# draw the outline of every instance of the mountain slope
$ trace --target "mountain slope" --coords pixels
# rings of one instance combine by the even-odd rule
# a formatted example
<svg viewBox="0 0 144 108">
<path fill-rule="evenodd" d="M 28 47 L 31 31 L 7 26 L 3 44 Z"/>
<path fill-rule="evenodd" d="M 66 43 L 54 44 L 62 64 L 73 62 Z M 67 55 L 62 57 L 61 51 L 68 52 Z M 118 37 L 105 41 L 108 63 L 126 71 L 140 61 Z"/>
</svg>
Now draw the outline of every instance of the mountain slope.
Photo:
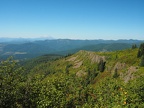
<svg viewBox="0 0 144 108">
<path fill-rule="evenodd" d="M 86 51 L 82 50 L 75 54 L 56 60 L 52 62 L 42 63 L 39 65 L 33 68 L 30 72 L 32 76 L 39 75 L 43 74 L 44 76 L 43 83 L 47 83 L 47 81 L 52 82 L 50 81 L 56 80 L 55 84 L 59 84 L 59 80 L 62 84 L 66 84 L 66 86 L 62 86 L 63 89 L 67 89 L 69 91 L 66 95 L 66 99 L 68 103 L 72 101 L 71 105 L 82 107 L 97 107 L 95 108 L 102 107 L 135 107 L 141 107 L 144 105 L 143 101 L 144 91 L 143 93 L 144 88 L 143 83 L 144 75 L 144 67 L 139 67 L 140 60 L 137 56 L 138 49 L 130 49 L 126 50 L 110 52 L 96 52 Z M 101 71 L 101 61 L 103 61 L 103 65 L 104 71 Z M 78 90 L 80 92 L 77 94 Z M 134 99 L 137 98 L 137 100 Z"/>
<path fill-rule="evenodd" d="M 20 59 L 33 58 L 41 55 L 48 54 L 59 54 L 66 55 L 70 53 L 75 53 L 79 51 L 80 50 L 98 51 L 112 51 L 126 49 L 130 48 L 132 44 L 136 44 L 138 45 L 143 41 L 137 40 L 116 40 L 118 41 L 110 40 L 76 40 L 62 39 L 58 39 L 56 40 L 48 40 L 34 41 L 22 43 L 1 43 L 0 46 L 0 58 L 6 58 L 10 56 L 14 56 L 16 59 Z"/>
<path fill-rule="evenodd" d="M 143 108 L 144 106 L 144 67 L 140 66 L 141 58 L 137 58 L 137 54 L 139 50 L 142 52 L 144 51 L 136 48 L 134 49 L 130 49 L 118 51 L 108 52 L 95 52 L 82 50 L 72 55 L 66 55 L 68 56 L 57 58 L 59 59 L 50 60 L 50 58 L 54 56 L 48 56 L 37 58 L 31 64 L 31 61 L 27 62 L 30 66 L 23 65 L 23 68 L 18 66 L 15 62 L 10 59 L 6 61 L 0 63 L 0 78 L 1 84 L 0 95 L 1 102 L 0 107 L 29 107 L 33 108 L 37 107 L 48 108 L 84 108 L 98 108 L 102 107 L 107 108 L 134 108 L 132 107 Z M 39 62 L 36 66 L 34 62 L 35 62 Z M 25 67 L 25 70 L 22 69 Z"/>
<path fill-rule="evenodd" d="M 63 69 L 60 71 L 64 71 L 64 69 L 67 65 L 71 65 L 69 69 L 69 71 L 72 71 L 73 73 L 78 70 L 83 69 L 83 71 L 87 71 L 87 69 L 92 67 L 93 68 L 98 68 L 97 65 L 100 61 L 101 60 L 106 61 L 105 70 L 105 72 L 110 72 L 116 69 L 117 67 L 120 70 L 126 70 L 128 67 L 133 66 L 139 66 L 140 59 L 136 57 L 137 53 L 138 50 L 136 49 L 132 50 L 127 50 L 111 52 L 96 52 L 86 51 L 82 50 L 75 54 L 71 56 L 69 56 L 65 58 L 52 62 L 51 64 L 55 64 L 56 67 L 53 69 L 58 69 L 62 68 Z M 45 65 L 47 65 L 46 63 Z"/>
</svg>

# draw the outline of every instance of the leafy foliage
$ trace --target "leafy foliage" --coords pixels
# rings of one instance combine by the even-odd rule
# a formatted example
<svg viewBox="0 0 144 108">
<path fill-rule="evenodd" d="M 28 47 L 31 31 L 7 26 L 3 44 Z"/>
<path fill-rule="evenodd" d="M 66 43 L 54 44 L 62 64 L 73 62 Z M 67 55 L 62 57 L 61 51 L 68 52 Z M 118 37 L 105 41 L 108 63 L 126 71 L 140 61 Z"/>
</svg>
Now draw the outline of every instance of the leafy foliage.
<svg viewBox="0 0 144 108">
<path fill-rule="evenodd" d="M 26 65 L 26 70 L 17 64 L 13 59 L 9 58 L 8 60 L 1 62 L 0 67 L 0 107 L 3 108 L 77 108 L 98 108 L 102 107 L 115 108 L 135 108 L 144 107 L 144 84 L 143 67 L 138 67 L 140 59 L 136 57 L 138 49 L 131 49 L 133 50 L 128 50 L 112 52 L 106 52 L 104 53 L 100 52 L 91 54 L 90 52 L 85 52 L 83 51 L 76 54 L 59 59 L 55 60 L 50 60 L 46 57 L 34 60 L 36 62 L 29 63 L 30 66 L 29 71 Z M 127 75 L 128 69 L 131 66 L 137 66 L 137 72 L 132 74 L 138 76 L 133 76 L 133 79 L 125 83 L 123 77 L 125 75 Z M 93 54 L 98 54 L 106 57 L 107 63 L 101 60 L 99 63 L 91 61 L 91 58 L 94 58 Z M 82 72 L 83 76 L 77 76 L 78 71 Z M 119 67 L 114 68 L 119 61 Z M 121 70 L 120 66 L 123 64 L 121 63 L 125 64 Z M 88 58 L 88 54 L 93 56 Z M 77 66 L 80 62 L 82 65 Z M 128 73 L 129 74 L 133 72 Z"/>
<path fill-rule="evenodd" d="M 0 107 L 4 108 L 3 107 L 9 108 L 12 107 L 16 107 L 16 103 L 19 99 L 19 83 L 23 82 L 23 79 L 21 75 L 23 73 L 23 69 L 21 67 L 17 67 L 16 62 L 12 60 L 14 59 L 10 58 L 5 61 L 2 61 L 0 65 Z"/>
</svg>

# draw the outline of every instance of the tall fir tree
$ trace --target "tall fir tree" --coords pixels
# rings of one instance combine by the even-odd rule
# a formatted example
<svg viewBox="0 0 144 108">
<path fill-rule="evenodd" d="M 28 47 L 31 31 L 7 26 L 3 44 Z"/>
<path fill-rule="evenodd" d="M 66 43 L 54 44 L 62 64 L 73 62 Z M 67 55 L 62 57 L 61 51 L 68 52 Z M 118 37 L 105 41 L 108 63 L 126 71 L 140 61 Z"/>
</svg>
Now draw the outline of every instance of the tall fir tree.
<svg viewBox="0 0 144 108">
<path fill-rule="evenodd" d="M 144 54 L 141 58 L 140 66 L 144 67 Z"/>
<path fill-rule="evenodd" d="M 98 65 L 98 70 L 101 72 L 103 72 L 105 68 L 105 63 L 107 63 L 102 60 L 101 59 Z"/>
</svg>

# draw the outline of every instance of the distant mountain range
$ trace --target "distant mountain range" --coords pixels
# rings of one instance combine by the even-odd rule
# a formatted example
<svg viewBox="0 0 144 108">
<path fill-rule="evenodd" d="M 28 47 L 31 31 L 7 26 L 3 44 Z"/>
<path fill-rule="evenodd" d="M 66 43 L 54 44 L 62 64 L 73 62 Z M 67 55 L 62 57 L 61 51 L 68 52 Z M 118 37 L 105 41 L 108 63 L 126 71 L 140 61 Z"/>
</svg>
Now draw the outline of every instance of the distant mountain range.
<svg viewBox="0 0 144 108">
<path fill-rule="evenodd" d="M 39 40 L 48 40 L 46 39 L 51 40 L 55 38 L 51 37 L 43 37 L 39 38 L 41 37 L 37 38 L 12 38 L 4 37 L 0 37 L 0 43 L 8 43 L 6 42 L 11 43 L 20 43 L 31 42 Z"/>
<path fill-rule="evenodd" d="M 144 41 L 140 40 L 102 40 L 79 40 L 61 39 L 55 39 L 51 40 L 49 39 L 45 40 L 39 39 L 33 39 L 15 38 L 3 38 L 1 39 L 0 40 L 0 59 L 4 59 L 10 56 L 14 56 L 17 59 L 22 59 L 33 58 L 41 55 L 48 54 L 57 54 L 66 55 L 72 53 L 74 53 L 80 50 L 99 51 L 113 51 L 126 49 L 131 48 L 132 45 L 135 44 L 139 45 L 140 43 L 144 42 Z"/>
</svg>

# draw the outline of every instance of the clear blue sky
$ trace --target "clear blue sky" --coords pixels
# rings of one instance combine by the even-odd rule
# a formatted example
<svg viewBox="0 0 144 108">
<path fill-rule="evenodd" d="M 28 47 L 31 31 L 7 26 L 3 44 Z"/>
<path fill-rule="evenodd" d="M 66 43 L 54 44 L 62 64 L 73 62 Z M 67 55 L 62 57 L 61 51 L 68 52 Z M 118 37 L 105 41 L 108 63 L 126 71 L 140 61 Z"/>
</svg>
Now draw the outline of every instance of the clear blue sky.
<svg viewBox="0 0 144 108">
<path fill-rule="evenodd" d="M 144 40 L 144 0 L 0 0 L 0 37 L 31 37 L 29 38 L 36 37 L 48 37 L 50 36 L 56 38 L 82 39 L 140 39 Z"/>
</svg>

